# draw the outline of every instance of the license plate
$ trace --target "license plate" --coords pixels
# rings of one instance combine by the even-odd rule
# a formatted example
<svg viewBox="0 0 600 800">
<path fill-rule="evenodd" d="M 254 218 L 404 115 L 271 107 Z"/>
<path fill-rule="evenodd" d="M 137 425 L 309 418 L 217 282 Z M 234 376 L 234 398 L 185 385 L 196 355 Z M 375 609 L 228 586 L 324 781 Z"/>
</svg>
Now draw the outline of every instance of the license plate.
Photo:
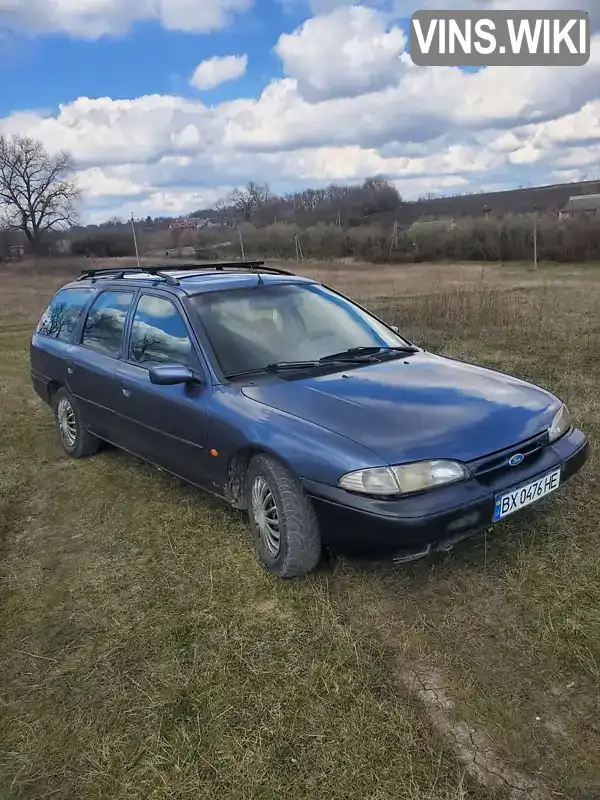
<svg viewBox="0 0 600 800">
<path fill-rule="evenodd" d="M 559 488 L 561 475 L 561 469 L 559 468 L 554 471 L 526 485 L 513 490 L 497 497 L 493 518 L 494 522 L 498 521 L 511 514 L 516 512 L 555 491 Z"/>
</svg>

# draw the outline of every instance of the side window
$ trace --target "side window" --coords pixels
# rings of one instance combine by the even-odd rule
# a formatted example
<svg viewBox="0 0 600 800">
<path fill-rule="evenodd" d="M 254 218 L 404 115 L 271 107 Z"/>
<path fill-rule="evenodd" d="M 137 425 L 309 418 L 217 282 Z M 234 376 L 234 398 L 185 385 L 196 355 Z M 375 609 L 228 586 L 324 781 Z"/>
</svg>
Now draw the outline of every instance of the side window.
<svg viewBox="0 0 600 800">
<path fill-rule="evenodd" d="M 47 307 L 36 329 L 36 333 L 45 336 L 63 341 L 69 340 L 76 326 L 83 308 L 88 301 L 93 290 L 83 288 L 81 289 L 66 289 L 59 291 Z"/>
<path fill-rule="evenodd" d="M 166 299 L 150 295 L 142 295 L 138 303 L 132 324 L 129 359 L 139 364 L 159 364 L 164 363 L 188 365 L 192 349 L 192 345 L 184 322 L 179 312 L 172 302 Z"/>
<path fill-rule="evenodd" d="M 106 291 L 101 293 L 91 306 L 86 322 L 83 335 L 82 344 L 92 349 L 113 357 L 118 357 L 121 347 L 127 314 L 133 298 L 133 292 Z"/>
</svg>

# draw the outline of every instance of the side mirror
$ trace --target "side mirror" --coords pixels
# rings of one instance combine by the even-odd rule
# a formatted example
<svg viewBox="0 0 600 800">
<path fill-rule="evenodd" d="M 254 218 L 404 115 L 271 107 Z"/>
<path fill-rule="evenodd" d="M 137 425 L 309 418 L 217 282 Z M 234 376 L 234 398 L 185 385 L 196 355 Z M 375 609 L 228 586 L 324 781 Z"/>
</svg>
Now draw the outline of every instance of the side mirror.
<svg viewBox="0 0 600 800">
<path fill-rule="evenodd" d="M 170 365 L 168 364 L 154 367 L 150 370 L 149 375 L 151 383 L 157 385 L 168 386 L 192 383 L 192 382 L 201 383 L 200 379 L 186 366 L 176 364 Z"/>
</svg>

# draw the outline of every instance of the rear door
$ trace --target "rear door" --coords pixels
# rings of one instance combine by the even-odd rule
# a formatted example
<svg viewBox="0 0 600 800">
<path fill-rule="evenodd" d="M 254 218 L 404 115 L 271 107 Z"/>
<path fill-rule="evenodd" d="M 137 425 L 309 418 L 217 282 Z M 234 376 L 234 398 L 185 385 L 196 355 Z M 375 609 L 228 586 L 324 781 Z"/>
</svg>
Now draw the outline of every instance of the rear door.
<svg viewBox="0 0 600 800">
<path fill-rule="evenodd" d="M 91 304 L 84 323 L 80 343 L 70 346 L 65 354 L 67 371 L 66 384 L 76 401 L 83 421 L 87 428 L 98 436 L 119 445 L 115 417 L 119 396 L 119 389 L 116 382 L 115 371 L 123 349 L 124 334 L 129 312 L 136 294 L 135 290 L 110 288 L 101 291 Z"/>
<path fill-rule="evenodd" d="M 132 317 L 127 350 L 117 368 L 119 441 L 131 451 L 185 479 L 210 490 L 215 490 L 209 474 L 209 458 L 206 448 L 206 407 L 211 388 L 204 362 L 185 312 L 178 299 L 168 294 L 150 290 L 140 292 Z M 167 386 L 158 386 L 150 383 L 149 370 L 153 365 L 178 364 L 187 366 L 202 378 L 202 384 Z"/>
<path fill-rule="evenodd" d="M 47 402 L 49 398 L 48 386 L 52 381 L 65 386 L 67 378 L 67 367 L 66 358 L 83 309 L 95 293 L 94 288 L 63 288 L 55 296 L 46 309 L 32 337 L 30 353 L 31 378 L 35 389 L 40 396 Z"/>
</svg>

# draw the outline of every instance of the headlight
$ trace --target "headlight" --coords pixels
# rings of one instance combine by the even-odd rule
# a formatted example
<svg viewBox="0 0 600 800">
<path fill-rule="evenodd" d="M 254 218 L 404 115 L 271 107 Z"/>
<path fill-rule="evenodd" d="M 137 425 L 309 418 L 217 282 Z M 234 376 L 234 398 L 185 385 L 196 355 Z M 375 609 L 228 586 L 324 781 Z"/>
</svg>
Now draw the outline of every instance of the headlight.
<svg viewBox="0 0 600 800">
<path fill-rule="evenodd" d="M 357 492 L 374 495 L 389 496 L 420 491 L 463 480 L 469 476 L 465 466 L 457 462 L 445 460 L 433 460 L 398 466 L 360 470 L 344 475 L 340 480 L 340 486 L 349 491 Z"/>
<path fill-rule="evenodd" d="M 570 414 L 566 406 L 563 404 L 555 416 L 551 426 L 548 431 L 549 435 L 550 443 L 553 443 L 570 430 L 572 426 L 572 422 Z"/>
</svg>

